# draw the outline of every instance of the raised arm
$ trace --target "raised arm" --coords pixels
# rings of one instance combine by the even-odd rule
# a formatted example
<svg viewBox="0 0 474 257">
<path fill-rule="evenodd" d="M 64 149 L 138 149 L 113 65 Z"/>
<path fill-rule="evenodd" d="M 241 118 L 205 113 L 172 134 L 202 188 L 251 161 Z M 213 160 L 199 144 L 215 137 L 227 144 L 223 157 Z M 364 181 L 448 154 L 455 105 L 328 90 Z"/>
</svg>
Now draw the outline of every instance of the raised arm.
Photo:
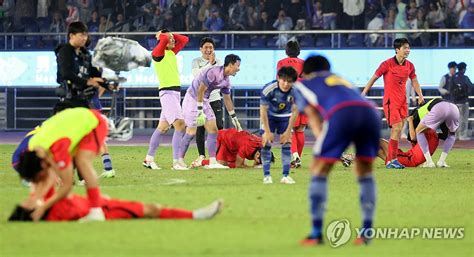
<svg viewBox="0 0 474 257">
<path fill-rule="evenodd" d="M 177 34 L 173 34 L 175 41 L 175 47 L 171 50 L 176 54 L 185 47 L 186 44 L 188 43 L 189 39 L 188 37 L 183 35 Z"/>
</svg>

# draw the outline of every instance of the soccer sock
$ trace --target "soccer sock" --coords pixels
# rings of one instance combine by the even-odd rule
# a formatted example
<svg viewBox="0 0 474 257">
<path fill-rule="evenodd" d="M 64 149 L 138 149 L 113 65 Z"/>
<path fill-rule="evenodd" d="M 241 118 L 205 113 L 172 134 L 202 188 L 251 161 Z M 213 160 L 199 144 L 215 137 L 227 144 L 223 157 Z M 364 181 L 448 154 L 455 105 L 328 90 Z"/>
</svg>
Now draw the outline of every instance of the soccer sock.
<svg viewBox="0 0 474 257">
<path fill-rule="evenodd" d="M 443 151 L 441 154 L 438 162 L 443 162 L 444 163 L 447 157 L 448 153 L 447 153 Z"/>
<path fill-rule="evenodd" d="M 310 183 L 309 192 L 309 196 L 310 208 L 312 220 L 312 228 L 311 237 L 318 238 L 322 238 L 322 232 L 323 218 L 325 210 L 326 203 L 327 197 L 327 176 L 313 176 Z"/>
<path fill-rule="evenodd" d="M 425 133 L 419 133 L 416 135 L 418 143 L 424 155 L 426 162 L 431 163 L 433 162 L 430 154 L 427 140 L 425 135 L 423 134 Z"/>
<path fill-rule="evenodd" d="M 262 164 L 263 168 L 264 176 L 268 176 L 270 175 L 271 157 L 271 145 L 266 145 L 262 148 L 261 153 L 262 157 Z"/>
<path fill-rule="evenodd" d="M 303 149 L 304 147 L 305 140 L 305 136 L 304 131 L 297 131 L 296 134 L 297 145 L 298 149 L 297 150 L 300 157 L 301 159 Z"/>
<path fill-rule="evenodd" d="M 90 203 L 90 206 L 91 208 L 100 207 L 100 189 L 97 187 L 93 188 L 88 188 L 87 191 L 88 199 Z"/>
<path fill-rule="evenodd" d="M 175 129 L 172 139 L 172 149 L 173 159 L 175 160 L 179 158 L 179 156 L 180 144 L 184 134 L 184 131 L 179 131 Z"/>
<path fill-rule="evenodd" d="M 208 133 L 207 138 L 207 144 L 209 156 L 212 158 L 214 158 L 216 157 L 217 139 L 217 134 L 215 133 Z"/>
<path fill-rule="evenodd" d="M 388 153 L 389 157 L 389 161 L 391 161 L 397 159 L 398 145 L 399 141 L 397 140 L 390 139 L 389 142 Z"/>
<path fill-rule="evenodd" d="M 188 210 L 173 208 L 162 208 L 159 213 L 158 218 L 163 219 L 192 219 L 193 217 L 193 212 Z"/>
<path fill-rule="evenodd" d="M 375 208 L 376 202 L 376 189 L 375 182 L 373 178 L 372 173 L 364 176 L 359 177 L 358 180 L 360 187 L 360 203 L 362 214 L 362 224 L 363 229 L 368 229 L 372 228 L 372 225 Z"/>
<path fill-rule="evenodd" d="M 158 130 L 156 128 L 152 135 L 149 142 L 149 147 L 147 155 L 152 156 L 154 157 L 157 149 L 160 144 L 163 133 L 162 133 Z"/>
<path fill-rule="evenodd" d="M 282 160 L 283 176 L 287 176 L 289 175 L 291 159 L 291 145 L 288 143 L 286 143 L 282 145 L 281 152 Z"/>
<path fill-rule="evenodd" d="M 206 160 L 202 160 L 201 165 L 206 166 L 204 165 L 209 165 L 210 164 L 210 160 L 208 159 L 204 159 Z"/>
<path fill-rule="evenodd" d="M 199 126 L 201 127 L 197 127 L 196 138 L 196 142 L 198 150 L 199 155 L 205 156 L 205 130 L 204 126 Z"/>
<path fill-rule="evenodd" d="M 443 152 L 447 154 L 448 153 L 449 153 L 455 142 L 455 135 L 448 135 L 448 136 L 444 143 L 443 148 Z"/>
<path fill-rule="evenodd" d="M 298 147 L 297 132 L 295 131 L 292 132 L 291 147 L 291 153 L 297 153 L 298 151 Z"/>
<path fill-rule="evenodd" d="M 104 166 L 104 170 L 107 171 L 109 171 L 113 169 L 112 164 L 112 162 L 109 154 L 108 153 L 104 153 L 101 157 L 102 157 L 102 161 Z"/>
<path fill-rule="evenodd" d="M 194 135 L 193 135 L 186 133 L 185 134 L 182 138 L 181 141 L 179 148 L 179 158 L 184 158 L 185 155 L 188 149 L 192 139 L 194 138 Z"/>
</svg>

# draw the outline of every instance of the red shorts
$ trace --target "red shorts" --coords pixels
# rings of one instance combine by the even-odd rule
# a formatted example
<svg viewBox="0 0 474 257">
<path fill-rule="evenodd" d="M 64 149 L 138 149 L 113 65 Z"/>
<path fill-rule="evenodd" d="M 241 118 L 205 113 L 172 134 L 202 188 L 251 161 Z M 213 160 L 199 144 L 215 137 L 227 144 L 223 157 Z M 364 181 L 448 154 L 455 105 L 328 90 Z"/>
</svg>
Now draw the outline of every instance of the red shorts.
<svg viewBox="0 0 474 257">
<path fill-rule="evenodd" d="M 384 102 L 383 108 L 386 119 L 389 126 L 390 128 L 394 124 L 401 122 L 408 116 L 408 109 L 407 104 L 397 105 L 391 105 L 388 101 L 388 104 Z"/>
<path fill-rule="evenodd" d="M 236 161 L 236 154 L 232 154 L 224 145 L 219 145 L 218 148 L 218 150 L 216 154 L 216 160 L 221 160 L 230 163 L 232 163 Z"/>
<path fill-rule="evenodd" d="M 102 116 L 100 112 L 95 110 L 91 110 L 98 119 L 99 121 L 97 127 L 88 134 L 80 141 L 78 145 L 78 149 L 85 150 L 89 150 L 94 152 L 99 155 L 101 147 L 104 145 L 108 132 L 108 126 L 107 122 Z"/>
<path fill-rule="evenodd" d="M 304 114 L 300 114 L 302 113 L 298 114 L 297 119 L 296 117 L 295 123 L 293 127 L 298 127 L 302 125 L 307 125 L 308 123 L 308 117 Z"/>
<path fill-rule="evenodd" d="M 47 214 L 46 219 L 48 221 L 66 221 L 77 220 L 87 215 L 90 208 L 88 199 L 82 196 L 76 195 L 72 195 L 59 201 L 51 207 Z M 140 218 L 144 217 L 144 207 L 143 203 L 139 202 L 127 201 L 115 199 L 101 199 L 101 206 L 107 220 L 118 219 L 123 219 Z"/>
</svg>

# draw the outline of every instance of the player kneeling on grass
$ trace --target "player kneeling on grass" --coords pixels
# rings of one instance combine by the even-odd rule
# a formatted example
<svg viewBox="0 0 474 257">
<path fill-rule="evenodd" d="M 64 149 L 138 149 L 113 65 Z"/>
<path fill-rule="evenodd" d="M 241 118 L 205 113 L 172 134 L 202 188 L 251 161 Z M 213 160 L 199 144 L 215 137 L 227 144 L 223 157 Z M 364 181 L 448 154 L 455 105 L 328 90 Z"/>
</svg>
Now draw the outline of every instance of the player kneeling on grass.
<svg viewBox="0 0 474 257">
<path fill-rule="evenodd" d="M 217 138 L 217 150 L 216 159 L 220 164 L 228 166 L 230 168 L 241 168 L 258 167 L 261 163 L 261 154 L 262 142 L 261 138 L 247 131 L 240 131 L 233 129 L 229 129 L 219 130 Z M 194 168 L 202 166 L 209 165 L 209 160 L 196 160 L 190 166 Z M 253 166 L 248 166 L 244 163 L 246 159 L 250 160 L 254 160 Z"/>
<path fill-rule="evenodd" d="M 380 131 L 380 118 L 373 104 L 359 95 L 351 84 L 346 80 L 330 72 L 330 65 L 327 59 L 321 56 L 314 56 L 307 59 L 304 64 L 303 73 L 304 80 L 295 84 L 296 102 L 300 111 L 306 111 L 311 129 L 317 139 L 314 149 L 314 158 L 311 167 L 312 176 L 309 188 L 309 198 L 312 221 L 312 229 L 308 237 L 301 242 L 304 245 L 317 245 L 322 243 L 323 237 L 323 221 L 327 197 L 327 178 L 335 162 L 339 160 L 343 152 L 352 142 L 355 146 L 356 152 L 356 172 L 360 186 L 360 204 L 362 212 L 362 229 L 371 229 L 375 210 L 376 196 L 375 181 L 372 175 L 373 160 L 376 156 L 379 147 Z M 369 242 L 368 238 L 363 237 L 357 239 L 356 243 L 360 244 Z"/>
<path fill-rule="evenodd" d="M 28 170 L 22 176 L 36 182 L 38 186 L 36 193 L 41 192 L 49 192 L 41 197 L 38 194 L 32 195 L 23 204 L 17 205 L 10 217 L 8 221 L 35 221 L 39 220 L 50 221 L 67 221 L 82 220 L 89 215 L 91 203 L 88 198 L 75 194 L 69 194 L 65 197 L 53 203 L 46 208 L 46 204 L 54 195 L 54 182 L 57 178 L 55 174 L 51 174 L 47 169 L 39 170 Z M 100 208 L 106 220 L 123 219 L 153 218 L 164 219 L 208 219 L 212 218 L 218 213 L 222 206 L 222 200 L 216 200 L 207 206 L 193 211 L 181 209 L 164 207 L 159 204 L 148 204 L 140 202 L 117 199 L 113 199 L 105 197 L 100 197 L 99 202 Z M 45 208 L 41 215 L 36 218 L 34 214 L 38 208 Z M 37 202 L 36 206 L 28 206 L 24 204 L 33 201 Z"/>
<path fill-rule="evenodd" d="M 19 151 L 20 155 L 17 162 L 14 166 L 22 178 L 31 181 L 35 184 L 35 196 L 39 201 L 48 193 L 48 189 L 56 182 L 58 176 L 61 181 L 57 191 L 42 204 L 38 205 L 36 201 L 28 201 L 30 209 L 34 209 L 31 217 L 35 221 L 43 217 L 46 211 L 59 201 L 64 198 L 71 192 L 73 184 L 73 166 L 75 165 L 79 172 L 86 182 L 89 205 L 89 210 L 84 220 L 105 220 L 104 214 L 100 206 L 100 193 L 97 175 L 93 167 L 93 161 L 100 152 L 108 133 L 107 122 L 98 111 L 81 108 L 73 108 L 62 111 L 45 121 L 37 132 L 22 142 L 24 149 Z M 42 187 L 42 183 L 48 183 L 49 187 Z M 38 188 L 43 188 L 43 191 Z"/>
<path fill-rule="evenodd" d="M 289 176 L 291 157 L 291 131 L 298 113 L 296 105 L 294 103 L 294 96 L 293 83 L 297 80 L 298 75 L 295 69 L 291 67 L 282 67 L 278 72 L 278 79 L 264 86 L 261 92 L 260 109 L 260 113 L 261 125 L 263 129 L 262 140 L 263 149 L 261 150 L 264 176 L 263 183 L 268 184 L 273 183 L 270 175 L 271 157 L 271 149 L 274 138 L 275 130 L 280 136 L 280 142 L 282 146 L 281 154 L 282 162 L 283 176 L 280 182 L 284 184 L 293 184 L 296 182 Z"/>
</svg>

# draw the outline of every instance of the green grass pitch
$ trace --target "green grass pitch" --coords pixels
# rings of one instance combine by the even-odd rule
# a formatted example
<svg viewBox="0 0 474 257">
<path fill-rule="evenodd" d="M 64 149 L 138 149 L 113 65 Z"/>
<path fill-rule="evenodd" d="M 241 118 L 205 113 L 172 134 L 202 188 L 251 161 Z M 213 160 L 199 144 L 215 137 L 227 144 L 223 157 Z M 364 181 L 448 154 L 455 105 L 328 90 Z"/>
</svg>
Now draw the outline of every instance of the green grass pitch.
<svg viewBox="0 0 474 257">
<path fill-rule="evenodd" d="M 415 168 L 395 171 L 384 169 L 382 161 L 377 160 L 375 174 L 377 184 L 378 198 L 374 226 L 379 227 L 461 227 L 465 228 L 465 238 L 456 240 L 431 239 L 395 240 L 374 240 L 370 246 L 358 247 L 352 245 L 353 237 L 348 244 L 335 249 L 326 244 L 320 247 L 304 248 L 297 243 L 309 232 L 310 226 L 307 195 L 309 176 L 308 169 L 302 168 L 290 175 L 297 181 L 296 185 L 262 184 L 262 171 L 258 169 L 246 170 L 241 169 L 210 171 L 203 169 L 177 172 L 167 169 L 156 171 L 144 169 L 141 165 L 147 147 L 110 147 L 117 177 L 100 181 L 102 192 L 112 197 L 161 203 L 170 206 L 188 208 L 197 208 L 219 197 L 225 200 L 224 209 L 215 219 L 206 221 L 134 220 L 80 224 L 76 222 L 42 223 L 7 223 L 7 218 L 15 204 L 27 196 L 28 190 L 20 184 L 17 174 L 9 166 L 13 145 L 1 145 L 0 153 L 0 256 L 62 256 L 213 256 L 218 257 L 241 256 L 403 256 L 474 256 L 473 231 L 474 227 L 473 150 L 453 150 L 448 159 L 451 169 L 429 169 Z M 353 227 L 361 225 L 356 178 L 350 170 L 339 164 L 329 178 L 329 199 L 325 221 L 325 226 L 333 219 L 347 218 Z M 160 148 L 157 158 L 163 167 L 170 167 L 171 148 Z M 274 183 L 280 180 L 280 158 L 277 152 L 277 163 L 272 169 Z M 303 165 L 307 166 L 311 158 L 309 147 L 303 157 Z M 196 149 L 190 148 L 188 163 L 196 156 Z M 85 194 L 84 188 L 75 187 L 75 193 Z M 186 183 L 172 184 L 174 179 L 183 179 Z M 100 171 L 102 166 L 98 158 L 95 166 Z"/>
</svg>

